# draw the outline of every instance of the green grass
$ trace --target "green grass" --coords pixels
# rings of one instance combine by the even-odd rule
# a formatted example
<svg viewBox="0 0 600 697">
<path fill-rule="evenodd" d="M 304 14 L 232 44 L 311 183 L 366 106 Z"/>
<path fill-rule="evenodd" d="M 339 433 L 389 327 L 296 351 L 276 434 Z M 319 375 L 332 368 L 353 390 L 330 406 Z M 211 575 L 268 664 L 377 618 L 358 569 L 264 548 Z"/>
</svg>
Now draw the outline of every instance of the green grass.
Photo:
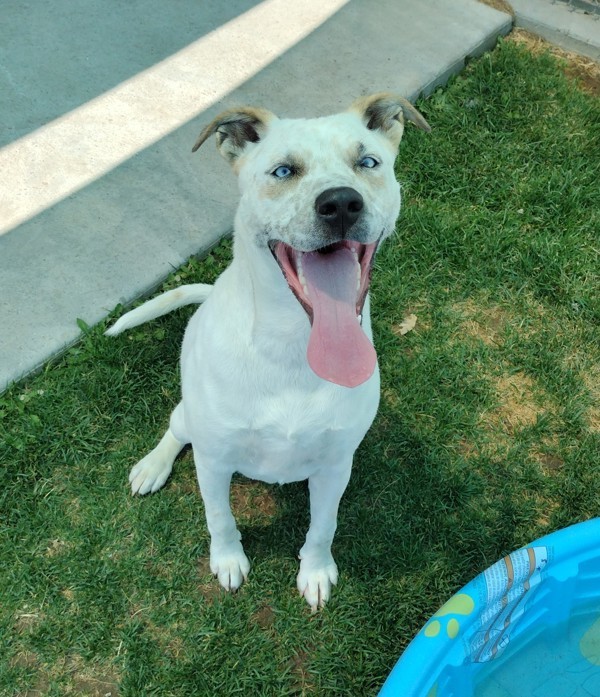
<svg viewBox="0 0 600 697">
<path fill-rule="evenodd" d="M 434 129 L 430 136 L 409 128 L 397 165 L 404 186 L 404 206 L 397 235 L 379 254 L 373 285 L 374 325 L 383 378 L 380 414 L 357 455 L 353 477 L 342 504 L 334 550 L 342 575 L 327 610 L 314 616 L 295 592 L 296 554 L 307 526 L 307 495 L 303 484 L 277 488 L 238 479 L 232 495 L 253 569 L 248 583 L 233 597 L 220 591 L 207 568 L 208 537 L 189 452 L 182 458 L 166 488 L 149 498 L 129 496 L 127 470 L 157 441 L 178 398 L 177 354 L 189 312 L 182 311 L 110 341 L 95 327 L 62 358 L 0 396 L 0 694 L 95 695 L 375 695 L 402 650 L 427 618 L 462 585 L 503 555 L 542 534 L 600 513 L 600 295 L 598 236 L 600 228 L 600 101 L 580 91 L 551 56 L 534 57 L 508 40 L 420 105 Z M 206 261 L 192 261 L 167 284 L 214 279 L 230 256 L 226 241 Z M 414 331 L 399 337 L 398 325 L 409 312 L 419 317 Z"/>
</svg>

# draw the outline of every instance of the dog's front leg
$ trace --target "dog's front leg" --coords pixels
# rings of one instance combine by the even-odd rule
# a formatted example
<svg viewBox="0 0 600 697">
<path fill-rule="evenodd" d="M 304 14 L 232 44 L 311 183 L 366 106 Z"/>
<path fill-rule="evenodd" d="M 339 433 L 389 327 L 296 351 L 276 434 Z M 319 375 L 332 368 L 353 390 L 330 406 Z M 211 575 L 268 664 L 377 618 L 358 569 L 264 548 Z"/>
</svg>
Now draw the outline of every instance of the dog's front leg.
<svg viewBox="0 0 600 697">
<path fill-rule="evenodd" d="M 211 468 L 194 449 L 197 477 L 205 509 L 207 524 L 211 539 L 210 550 L 210 568 L 224 588 L 229 591 L 236 591 L 248 576 L 250 564 L 243 550 L 241 542 L 241 535 L 236 526 L 235 520 L 231 511 L 229 497 L 232 472 L 220 469 L 217 462 Z"/>
<path fill-rule="evenodd" d="M 351 471 L 351 461 L 347 465 L 321 469 L 318 473 L 309 478 L 310 506 L 311 520 L 305 543 L 299 553 L 301 562 L 297 582 L 299 592 L 306 600 L 314 612 L 329 600 L 332 586 L 337 583 L 338 575 L 337 567 L 331 552 L 331 547 L 337 524 L 337 514 L 340 501 L 348 483 Z"/>
</svg>

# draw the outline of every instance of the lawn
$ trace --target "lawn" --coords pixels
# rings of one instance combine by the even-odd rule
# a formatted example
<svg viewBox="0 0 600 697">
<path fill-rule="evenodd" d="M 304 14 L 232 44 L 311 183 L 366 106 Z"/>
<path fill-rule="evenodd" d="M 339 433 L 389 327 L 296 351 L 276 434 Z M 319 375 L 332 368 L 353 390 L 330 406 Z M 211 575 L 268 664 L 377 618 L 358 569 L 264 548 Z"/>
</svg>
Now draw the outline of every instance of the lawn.
<svg viewBox="0 0 600 697">
<path fill-rule="evenodd" d="M 584 89 L 559 59 L 510 39 L 470 65 L 456 80 L 418 105 L 434 129 L 430 135 L 408 128 L 397 166 L 405 200 L 397 234 L 378 255 L 372 288 L 374 328 L 382 375 L 380 415 L 357 454 L 352 480 L 342 503 L 334 551 L 342 577 L 327 608 L 314 616 L 295 590 L 296 556 L 307 526 L 307 493 L 304 484 L 275 487 L 237 478 L 231 497 L 253 568 L 247 584 L 234 596 L 221 591 L 208 570 L 208 537 L 190 453 L 183 455 L 165 488 L 151 497 L 131 497 L 127 480 L 129 468 L 156 443 L 178 398 L 177 354 L 189 311 L 181 311 L 112 340 L 102 336 L 103 326 L 87 330 L 81 342 L 37 376 L 19 383 L 0 397 L 0 695 L 224 696 L 235 695 L 375 695 L 401 652 L 428 617 L 468 580 L 504 555 L 539 536 L 600 514 L 600 99 Z M 206 260 L 192 260 L 165 284 L 213 280 L 230 258 L 230 243 L 224 242 Z M 403 335 L 400 324 L 410 313 L 418 316 L 415 330 Z"/>
</svg>

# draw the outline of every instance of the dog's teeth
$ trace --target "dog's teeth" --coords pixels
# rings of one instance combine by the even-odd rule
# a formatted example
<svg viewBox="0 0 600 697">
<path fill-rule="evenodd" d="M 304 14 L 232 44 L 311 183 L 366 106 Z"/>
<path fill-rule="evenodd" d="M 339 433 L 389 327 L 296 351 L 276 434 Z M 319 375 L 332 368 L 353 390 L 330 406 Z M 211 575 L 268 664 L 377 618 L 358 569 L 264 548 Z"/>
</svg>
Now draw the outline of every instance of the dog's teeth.
<svg viewBox="0 0 600 697">
<path fill-rule="evenodd" d="M 354 247 L 350 247 L 351 252 L 355 259 L 357 264 L 357 292 L 360 288 L 361 280 L 361 268 L 357 250 Z"/>
<path fill-rule="evenodd" d="M 303 290 L 306 296 L 308 296 L 308 288 L 303 270 L 302 259 L 301 255 L 297 255 L 297 275 L 300 282 Z"/>
</svg>

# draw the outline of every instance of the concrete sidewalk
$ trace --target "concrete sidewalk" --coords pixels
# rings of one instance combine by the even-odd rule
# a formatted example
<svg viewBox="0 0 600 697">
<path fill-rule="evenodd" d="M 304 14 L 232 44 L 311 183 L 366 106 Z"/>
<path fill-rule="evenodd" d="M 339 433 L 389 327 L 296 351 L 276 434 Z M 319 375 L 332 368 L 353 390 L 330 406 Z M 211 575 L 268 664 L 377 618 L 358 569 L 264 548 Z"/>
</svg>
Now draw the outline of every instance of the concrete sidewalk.
<svg viewBox="0 0 600 697">
<path fill-rule="evenodd" d="M 464 67 L 464 60 L 493 47 L 498 36 L 511 30 L 511 17 L 474 0 L 319 0 L 285 4 L 282 0 L 213 2 L 141 0 L 112 6 L 108 17 L 100 0 L 84 0 L 61 15 L 42 4 L 4 9 L 0 32 L 0 118 L 1 130 L 0 173 L 0 277 L 0 391 L 78 339 L 77 317 L 91 325 L 101 320 L 118 303 L 126 304 L 155 288 L 168 273 L 230 232 L 237 191 L 234 177 L 210 144 L 194 156 L 189 151 L 202 125 L 223 109 L 236 104 L 263 105 L 282 116 L 311 116 L 335 112 L 347 106 L 358 95 L 389 89 L 413 98 L 428 93 Z"/>
<path fill-rule="evenodd" d="M 590 58 L 600 63 L 600 2 L 596 0 L 565 0 L 556 1 L 550 0 L 510 0 L 515 19 L 515 25 L 538 35 L 550 42 L 562 48 Z"/>
</svg>

